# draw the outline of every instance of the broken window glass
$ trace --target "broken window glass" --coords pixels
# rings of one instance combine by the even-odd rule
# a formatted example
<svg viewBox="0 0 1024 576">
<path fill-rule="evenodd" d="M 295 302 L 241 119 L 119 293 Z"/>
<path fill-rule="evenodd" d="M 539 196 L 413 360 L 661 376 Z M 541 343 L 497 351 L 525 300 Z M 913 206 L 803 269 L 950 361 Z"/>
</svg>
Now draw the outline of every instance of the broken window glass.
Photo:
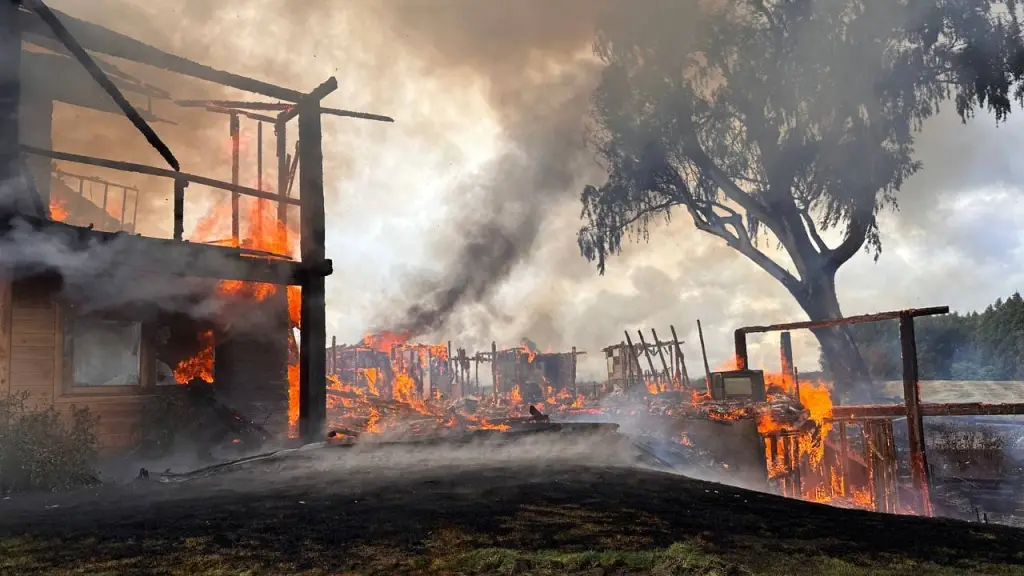
<svg viewBox="0 0 1024 576">
<path fill-rule="evenodd" d="M 140 384 L 141 363 L 140 359 L 141 337 L 141 323 L 84 317 L 75 319 L 73 325 L 73 368 L 74 382 L 76 386 L 132 386 Z"/>
</svg>

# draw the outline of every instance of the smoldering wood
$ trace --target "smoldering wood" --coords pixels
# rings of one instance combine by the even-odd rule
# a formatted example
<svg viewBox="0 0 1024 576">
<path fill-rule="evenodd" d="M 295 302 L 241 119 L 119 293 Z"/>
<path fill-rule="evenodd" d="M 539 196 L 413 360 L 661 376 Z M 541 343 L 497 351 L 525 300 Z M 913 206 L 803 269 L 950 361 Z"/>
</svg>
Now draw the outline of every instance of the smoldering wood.
<svg viewBox="0 0 1024 576">
<path fill-rule="evenodd" d="M 642 369 L 640 366 L 639 355 L 629 335 L 628 331 L 624 331 L 626 341 L 629 351 L 630 372 L 627 374 L 631 373 L 635 366 L 636 371 L 638 372 L 642 383 L 644 379 Z M 635 384 L 632 379 L 627 377 L 628 387 L 632 388 Z"/>
<path fill-rule="evenodd" d="M 137 40 L 84 20 L 78 19 L 59 11 L 50 9 L 59 18 L 68 32 L 76 38 L 79 44 L 86 50 L 132 61 L 244 91 L 295 103 L 305 96 L 302 92 L 215 69 L 160 50 Z M 23 9 L 19 11 L 17 20 L 27 36 L 56 39 L 54 32 L 34 14 Z"/>
<path fill-rule="evenodd" d="M 288 111 L 294 108 L 293 104 L 287 103 L 255 102 L 247 101 L 217 100 L 176 100 L 176 104 L 182 107 L 206 107 L 211 106 L 242 110 L 280 111 Z M 320 107 L 320 114 L 341 117 L 346 117 L 390 123 L 395 123 L 394 119 L 388 116 L 333 108 Z"/>
<path fill-rule="evenodd" d="M 42 0 L 22 0 L 22 5 L 28 7 L 49 27 L 53 34 L 67 49 L 114 101 L 129 120 L 175 171 L 180 171 L 180 164 L 169 148 L 105 73 L 101 69 L 65 26 Z"/>
<path fill-rule="evenodd" d="M 243 195 L 275 201 L 282 201 L 292 205 L 301 205 L 300 200 L 293 198 L 282 199 L 276 194 L 225 182 L 202 176 L 139 164 L 43 149 L 26 145 L 21 145 L 21 151 L 30 154 L 47 157 L 53 159 L 129 172 L 173 179 L 182 179 L 191 183 L 236 192 Z"/>
</svg>

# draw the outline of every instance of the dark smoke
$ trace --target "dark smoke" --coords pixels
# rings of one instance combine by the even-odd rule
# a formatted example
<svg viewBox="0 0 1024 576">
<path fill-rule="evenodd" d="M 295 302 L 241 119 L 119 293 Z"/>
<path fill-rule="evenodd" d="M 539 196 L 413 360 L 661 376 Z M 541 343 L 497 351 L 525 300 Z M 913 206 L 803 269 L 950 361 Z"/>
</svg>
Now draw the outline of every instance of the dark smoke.
<svg viewBox="0 0 1024 576">
<path fill-rule="evenodd" d="M 585 150 L 583 130 L 591 92 L 596 82 L 598 67 L 587 55 L 597 18 L 606 3 L 580 0 L 557 2 L 527 1 L 506 4 L 453 0 L 426 3 L 410 0 L 388 4 L 392 11 L 384 14 L 410 36 L 409 44 L 430 50 L 426 58 L 457 76 L 486 80 L 490 104 L 500 114 L 508 149 L 479 177 L 463 185 L 461 210 L 452 220 L 452 229 L 462 237 L 446 245 L 454 255 L 440 277 L 425 281 L 415 279 L 405 292 L 418 294 L 403 313 L 382 323 L 421 335 L 443 329 L 458 309 L 485 301 L 534 250 L 543 224 L 556 204 L 576 195 L 577 181 Z"/>
</svg>

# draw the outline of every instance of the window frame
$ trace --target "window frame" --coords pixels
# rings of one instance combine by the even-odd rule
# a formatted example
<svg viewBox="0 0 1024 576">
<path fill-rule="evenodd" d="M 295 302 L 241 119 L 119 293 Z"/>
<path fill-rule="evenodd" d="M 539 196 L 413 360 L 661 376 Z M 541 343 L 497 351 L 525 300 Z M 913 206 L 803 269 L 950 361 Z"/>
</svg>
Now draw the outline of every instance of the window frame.
<svg viewBox="0 0 1024 576">
<path fill-rule="evenodd" d="M 110 312 L 97 312 L 86 314 L 77 314 L 72 306 L 65 304 L 58 307 L 58 342 L 61 349 L 57 357 L 61 362 L 61 391 L 63 396 L 130 395 L 148 394 L 155 391 L 155 351 L 152 338 L 152 326 L 148 323 Z M 74 376 L 74 326 L 76 318 L 90 318 L 102 320 L 136 323 L 140 325 L 140 346 L 139 350 L 140 372 L 139 383 L 125 386 L 106 386 L 84 385 L 77 383 Z"/>
</svg>

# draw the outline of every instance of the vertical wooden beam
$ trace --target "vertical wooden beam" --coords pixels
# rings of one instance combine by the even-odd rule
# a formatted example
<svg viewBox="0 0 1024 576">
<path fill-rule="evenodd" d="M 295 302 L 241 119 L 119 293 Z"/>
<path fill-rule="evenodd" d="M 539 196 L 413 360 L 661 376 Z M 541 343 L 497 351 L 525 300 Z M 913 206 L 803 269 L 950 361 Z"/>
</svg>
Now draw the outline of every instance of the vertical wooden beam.
<svg viewBox="0 0 1024 576">
<path fill-rule="evenodd" d="M 231 183 L 238 186 L 240 182 L 240 125 L 238 113 L 232 113 L 229 118 L 229 122 L 232 152 L 232 162 L 231 166 L 232 170 Z M 231 195 L 232 221 L 231 222 L 231 237 L 236 245 L 240 245 L 240 196 L 238 192 L 232 190 Z"/>
<path fill-rule="evenodd" d="M 847 433 L 847 423 L 844 421 L 839 423 L 840 448 L 839 459 L 840 473 L 843 484 L 843 497 L 849 497 L 850 493 L 850 483 L 848 475 L 850 470 L 849 461 L 849 449 Z"/>
<path fill-rule="evenodd" d="M 787 331 L 780 333 L 780 359 L 781 371 L 784 376 L 793 379 L 794 373 L 794 366 L 791 333 Z"/>
<path fill-rule="evenodd" d="M 22 46 L 19 13 L 19 3 L 11 0 L 0 0 L 0 186 L 0 211 L 18 211 L 26 192 L 18 183 L 20 151 L 20 119 L 21 85 L 20 79 Z"/>
<path fill-rule="evenodd" d="M 498 385 L 498 359 L 497 355 L 496 342 L 492 341 L 491 350 L 491 360 L 492 382 L 492 393 L 496 398 L 499 394 Z"/>
<path fill-rule="evenodd" d="M 277 183 L 278 193 L 282 200 L 288 197 L 290 165 L 287 150 L 287 122 L 281 117 L 275 125 L 276 147 L 276 154 L 278 163 L 277 174 Z M 288 213 L 288 205 L 283 202 L 278 202 L 278 222 L 283 227 L 287 225 Z"/>
<path fill-rule="evenodd" d="M 656 329 L 652 328 L 652 334 L 660 361 L 663 367 L 665 380 L 668 382 L 672 382 L 672 376 L 669 367 L 662 350 L 662 344 L 656 333 Z"/>
<path fill-rule="evenodd" d="M 173 235 L 174 239 L 179 241 L 183 240 L 184 201 L 185 188 L 188 186 L 189 182 L 181 178 L 176 178 L 174 184 L 174 196 L 173 200 L 174 210 L 174 224 Z"/>
<path fill-rule="evenodd" d="M 746 332 L 741 329 L 737 329 L 734 333 L 735 359 L 737 370 L 748 370 L 748 356 Z"/>
<path fill-rule="evenodd" d="M 639 374 L 641 383 L 644 383 L 644 377 L 640 362 L 638 353 L 627 331 L 624 331 L 629 352 L 630 374 L 635 369 Z M 627 389 L 631 389 L 635 384 L 630 381 L 627 386 Z"/>
<path fill-rule="evenodd" d="M 577 349 L 574 345 L 571 350 L 572 351 L 571 368 L 571 374 L 570 376 L 572 384 L 573 394 L 574 399 L 578 396 L 577 383 Z"/>
<path fill-rule="evenodd" d="M 647 362 L 653 379 L 656 374 L 656 370 L 647 344 L 643 335 L 642 331 L 638 329 L 638 334 L 640 342 L 644 350 L 645 357 Z"/>
<path fill-rule="evenodd" d="M 336 351 L 337 344 L 336 335 L 333 335 L 331 339 L 330 371 L 331 374 L 337 376 L 337 349 Z"/>
<path fill-rule="evenodd" d="M 923 417 L 920 406 L 920 394 L 918 364 L 914 320 L 910 314 L 900 314 L 899 325 L 903 374 L 903 385 L 907 416 L 908 438 L 912 480 L 914 489 L 919 496 L 919 513 L 931 517 L 930 476 L 926 456 Z"/>
<path fill-rule="evenodd" d="M 676 355 L 675 377 L 677 380 L 681 377 L 683 382 L 687 388 L 692 388 L 691 383 L 687 371 L 685 363 L 685 359 L 674 325 L 670 325 L 670 329 L 673 339 L 673 343 Z M 703 339 L 701 333 L 701 345 L 703 350 Z"/>
<path fill-rule="evenodd" d="M 307 443 L 321 439 L 326 422 L 326 387 L 325 364 L 326 332 L 325 303 L 325 277 L 318 275 L 308 275 L 304 280 L 301 293 L 300 404 L 300 435 Z M 301 144 L 299 152 L 301 165 L 300 182 L 301 217 L 301 258 L 303 263 L 317 265 L 325 261 L 325 209 L 323 173 L 322 129 L 319 102 L 306 102 L 301 104 L 298 121 Z"/>
<path fill-rule="evenodd" d="M 263 122 L 258 120 L 257 125 L 257 190 L 263 191 Z"/>
</svg>

